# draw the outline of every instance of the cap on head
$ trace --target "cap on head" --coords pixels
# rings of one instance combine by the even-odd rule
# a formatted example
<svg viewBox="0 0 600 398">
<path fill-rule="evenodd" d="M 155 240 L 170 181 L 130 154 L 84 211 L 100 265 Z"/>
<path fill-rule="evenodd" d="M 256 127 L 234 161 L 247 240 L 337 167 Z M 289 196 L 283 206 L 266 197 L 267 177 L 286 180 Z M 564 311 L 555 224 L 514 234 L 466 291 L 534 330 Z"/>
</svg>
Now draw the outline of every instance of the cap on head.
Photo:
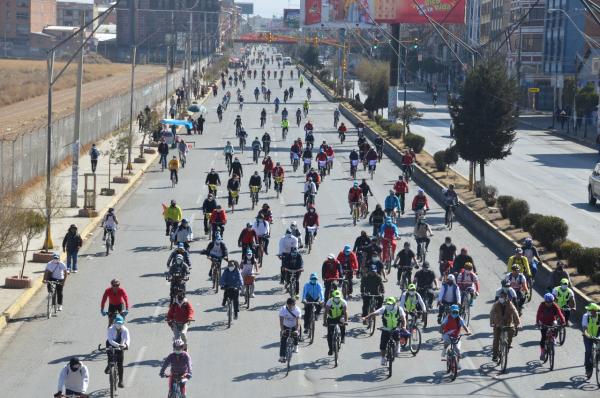
<svg viewBox="0 0 600 398">
<path fill-rule="evenodd" d="M 120 286 L 120 282 L 117 278 L 111 280 L 111 286 L 116 287 Z"/>
<path fill-rule="evenodd" d="M 455 314 L 460 312 L 460 307 L 456 304 L 454 304 L 450 306 L 450 311 L 451 313 L 455 313 Z"/>
<path fill-rule="evenodd" d="M 515 271 L 515 270 L 519 271 L 520 269 L 519 265 L 518 264 L 514 264 L 511 266 L 511 270 Z"/>
<path fill-rule="evenodd" d="M 124 323 L 124 318 L 120 315 L 116 315 L 115 318 L 114 323 L 119 325 L 123 325 Z"/>
<path fill-rule="evenodd" d="M 516 248 L 515 251 L 516 254 L 522 254 L 523 252 L 524 251 L 520 248 Z"/>
<path fill-rule="evenodd" d="M 327 259 L 332 260 L 336 259 L 335 258 L 335 257 L 334 255 L 330 253 L 327 257 Z"/>
<path fill-rule="evenodd" d="M 318 280 L 318 276 L 316 272 L 315 274 L 314 272 L 310 274 L 310 280 Z"/>
<path fill-rule="evenodd" d="M 336 289 L 337 290 L 334 290 L 331 294 L 332 297 L 335 298 L 341 298 L 342 296 L 341 292 L 340 291 Z"/>
<path fill-rule="evenodd" d="M 351 250 L 351 246 L 349 245 L 345 245 L 343 250 L 345 254 L 351 254 L 349 253 L 353 250 Z"/>
<path fill-rule="evenodd" d="M 60 259 L 60 255 L 58 253 L 54 253 L 52 257 L 54 259 Z"/>
<path fill-rule="evenodd" d="M 586 310 L 591 311 L 600 311 L 600 305 L 599 305 L 595 303 L 591 303 L 585 307 Z"/>
<path fill-rule="evenodd" d="M 408 286 L 408 290 L 411 291 L 416 291 L 416 285 L 414 284 L 409 284 Z"/>
<path fill-rule="evenodd" d="M 395 297 L 394 296 L 390 296 L 386 298 L 385 303 L 387 305 L 392 305 L 396 304 L 397 301 Z"/>
<path fill-rule="evenodd" d="M 453 274 L 449 274 L 447 277 L 447 281 L 449 281 L 454 282 L 455 280 L 455 278 Z"/>
<path fill-rule="evenodd" d="M 178 349 L 182 349 L 184 348 L 184 344 L 183 340 L 179 339 L 177 339 L 173 341 L 173 349 L 178 350 Z"/>
<path fill-rule="evenodd" d="M 560 282 L 561 285 L 567 285 L 569 284 L 569 280 L 566 278 L 562 278 Z"/>
</svg>

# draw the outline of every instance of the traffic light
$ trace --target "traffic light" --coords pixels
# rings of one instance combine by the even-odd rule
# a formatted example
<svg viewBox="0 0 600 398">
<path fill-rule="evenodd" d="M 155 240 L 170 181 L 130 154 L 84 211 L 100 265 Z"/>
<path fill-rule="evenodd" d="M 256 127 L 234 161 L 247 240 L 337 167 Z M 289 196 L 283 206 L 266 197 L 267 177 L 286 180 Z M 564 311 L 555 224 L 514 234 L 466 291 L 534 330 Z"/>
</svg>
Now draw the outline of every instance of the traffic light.
<svg viewBox="0 0 600 398">
<path fill-rule="evenodd" d="M 342 70 L 345 72 L 347 69 L 347 64 L 346 59 L 343 59 L 342 62 Z"/>
<path fill-rule="evenodd" d="M 269 32 L 267 36 L 267 39 L 268 43 L 272 43 L 272 33 Z"/>
<path fill-rule="evenodd" d="M 314 39 L 313 37 L 313 44 L 316 48 L 318 45 L 318 36 L 315 35 Z"/>
<path fill-rule="evenodd" d="M 412 46 L 412 49 L 417 50 L 419 46 L 419 42 L 418 44 L 419 39 L 417 38 L 415 38 Z"/>
</svg>

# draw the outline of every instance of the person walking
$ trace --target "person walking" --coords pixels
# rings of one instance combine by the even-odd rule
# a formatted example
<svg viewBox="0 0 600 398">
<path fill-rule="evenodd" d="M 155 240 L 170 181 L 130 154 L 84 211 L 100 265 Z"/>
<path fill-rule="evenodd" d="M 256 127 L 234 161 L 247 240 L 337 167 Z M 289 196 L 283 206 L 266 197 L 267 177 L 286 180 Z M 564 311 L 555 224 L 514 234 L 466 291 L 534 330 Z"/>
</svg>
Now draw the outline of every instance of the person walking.
<svg viewBox="0 0 600 398">
<path fill-rule="evenodd" d="M 95 143 L 93 143 L 89 153 L 91 161 L 91 165 L 92 173 L 96 174 L 95 173 L 97 167 L 98 159 L 100 155 L 100 151 L 97 148 Z"/>
<path fill-rule="evenodd" d="M 202 115 L 202 114 L 198 117 L 197 122 L 197 126 L 199 134 L 201 135 L 203 134 L 205 119 Z"/>
<path fill-rule="evenodd" d="M 69 272 L 77 273 L 78 270 L 77 267 L 78 252 L 82 245 L 82 239 L 78 232 L 76 224 L 71 224 L 63 240 L 62 245 L 63 252 L 66 252 L 67 256 L 67 261 L 66 265 Z"/>
</svg>

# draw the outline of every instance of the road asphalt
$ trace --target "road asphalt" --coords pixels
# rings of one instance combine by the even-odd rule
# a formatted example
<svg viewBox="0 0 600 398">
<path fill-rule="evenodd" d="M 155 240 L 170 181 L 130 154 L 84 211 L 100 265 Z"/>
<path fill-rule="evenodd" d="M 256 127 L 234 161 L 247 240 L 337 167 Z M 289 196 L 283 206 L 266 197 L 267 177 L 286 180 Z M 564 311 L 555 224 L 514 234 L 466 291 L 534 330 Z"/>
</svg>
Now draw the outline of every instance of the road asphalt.
<svg viewBox="0 0 600 398">
<path fill-rule="evenodd" d="M 473 306 L 472 336 L 463 339 L 462 369 L 454 382 L 448 381 L 440 355 L 442 347 L 437 326 L 424 330 L 421 350 L 416 357 L 405 351 L 395 363 L 391 379 L 379 362 L 379 332 L 370 338 L 359 319 L 360 301 L 349 301 L 350 321 L 338 368 L 328 355 L 324 328 L 319 325 L 313 346 L 301 342 L 299 354 L 294 355 L 290 375 L 278 361 L 279 329 L 278 310 L 288 298 L 278 282 L 277 242 L 293 219 L 300 224 L 304 209 L 302 205 L 302 173 L 290 170 L 288 153 L 293 137 L 304 135 L 294 124 L 285 142 L 281 140 L 280 115 L 273 114 L 273 105 L 253 102 L 252 90 L 260 82 L 250 79 L 245 92 L 246 104 L 240 113 L 236 102 L 231 103 L 220 124 L 215 115 L 216 98 L 207 101 L 208 112 L 204 136 L 184 137 L 195 143 L 176 188 L 172 189 L 167 172 L 161 172 L 158 164 L 153 166 L 138 186 L 116 209 L 120 222 L 114 252 L 105 257 L 100 234 L 90 239 L 81 256 L 80 272 L 70 277 L 65 288 L 65 309 L 56 318 L 44 319 L 45 293 L 40 293 L 0 337 L 0 374 L 4 375 L 4 389 L 13 396 L 32 397 L 51 396 L 55 391 L 59 371 L 72 355 L 81 357 L 90 368 L 90 396 L 107 397 L 108 377 L 102 372 L 107 358 L 93 351 L 105 341 L 106 319 L 99 314 L 100 297 L 112 278 L 118 277 L 133 303 L 126 323 L 133 340 L 125 356 L 125 389 L 119 392 L 120 397 L 159 397 L 167 394 L 167 382 L 157 377 L 162 359 L 171 352 L 172 333 L 165 323 L 169 288 L 163 276 L 169 254 L 160 205 L 175 197 L 194 228 L 196 238 L 191 247 L 193 268 L 187 294 L 197 313 L 188 334 L 189 352 L 194 362 L 194 375 L 188 386 L 188 397 L 211 396 L 215 397 L 264 396 L 272 397 L 437 396 L 513 396 L 536 397 L 550 393 L 555 396 L 583 397 L 597 395 L 597 387 L 583 380 L 583 347 L 578 330 L 569 328 L 565 346 L 557 348 L 557 365 L 553 372 L 539 362 L 539 332 L 533 327 L 535 311 L 541 299 L 537 293 L 523 314 L 523 327 L 510 350 L 508 374 L 500 374 L 491 361 L 491 333 L 488 316 L 493 294 L 505 269 L 504 261 L 458 223 L 450 233 L 443 227 L 443 212 L 435 202 L 427 218 L 434 230 L 429 257 L 434 259 L 445 236 L 451 236 L 458 247 L 468 247 L 481 275 L 482 293 Z M 202 232 L 202 202 L 206 195 L 205 174 L 214 166 L 225 184 L 226 172 L 222 149 L 227 139 L 235 143 L 234 117 L 241 113 L 250 141 L 265 130 L 259 127 L 259 112 L 264 106 L 268 111 L 267 129 L 274 138 L 272 156 L 286 167 L 287 175 L 282 196 L 278 199 L 271 190 L 260 201 L 270 203 L 274 215 L 271 249 L 256 283 L 256 296 L 249 311 L 244 308 L 230 329 L 225 326 L 226 314 L 207 279 L 208 261 L 198 253 L 209 244 Z M 354 131 L 341 146 L 333 127 L 333 105 L 313 88 L 310 115 L 316 129 L 316 143 L 325 139 L 334 145 L 336 159 L 332 174 L 324 179 L 315 203 L 322 223 L 312 254 L 303 254 L 306 270 L 300 281 L 306 283 L 308 272 L 318 272 L 328 253 L 338 254 L 346 243 L 353 243 L 361 229 L 371 230 L 365 221 L 353 228 L 345 196 L 350 186 L 348 152 L 357 144 Z M 253 219 L 247 188 L 241 193 L 239 210 L 229 216 L 224 237 L 234 257 L 239 258 L 236 240 L 245 223 Z M 382 202 L 400 170 L 385 157 L 370 184 L 375 194 L 370 203 Z M 295 86 L 296 96 L 286 105 L 292 116 L 306 96 L 296 80 L 289 80 L 289 67 L 285 68 L 285 86 Z M 400 219 L 401 242 L 412 239 L 412 213 Z M 239 154 L 244 167 L 243 187 L 247 187 L 248 175 L 259 167 L 252 164 L 251 153 Z M 400 295 L 400 288 L 391 281 L 386 284 L 387 294 Z M 429 117 L 424 122 L 431 123 L 440 132 L 447 120 L 437 121 Z M 273 78 L 267 83 L 276 96 L 283 97 Z M 219 202 L 226 205 L 225 188 L 219 189 Z M 408 197 L 411 201 L 417 187 L 412 185 Z"/>
</svg>

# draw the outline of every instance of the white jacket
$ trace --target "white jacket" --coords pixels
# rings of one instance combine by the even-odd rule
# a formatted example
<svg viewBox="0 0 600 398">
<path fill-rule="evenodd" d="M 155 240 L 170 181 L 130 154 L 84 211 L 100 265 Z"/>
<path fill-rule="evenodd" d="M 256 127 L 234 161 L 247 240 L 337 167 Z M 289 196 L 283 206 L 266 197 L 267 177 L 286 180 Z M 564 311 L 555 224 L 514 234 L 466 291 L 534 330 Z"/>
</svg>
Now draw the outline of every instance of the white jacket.
<svg viewBox="0 0 600 398">
<path fill-rule="evenodd" d="M 182 242 L 191 242 L 193 239 L 193 233 L 191 227 L 191 226 L 184 228 L 180 226 L 177 230 L 175 234 L 175 241 L 179 243 Z"/>
<path fill-rule="evenodd" d="M 288 254 L 291 252 L 292 247 L 298 248 L 298 239 L 294 236 L 290 234 L 291 235 L 285 235 L 280 239 L 279 244 L 279 255 Z"/>
<path fill-rule="evenodd" d="M 124 326 L 121 327 L 121 338 L 120 343 L 116 341 L 118 333 L 117 327 L 113 324 L 112 326 L 107 329 L 107 337 L 108 343 L 114 347 L 119 347 L 120 344 L 125 344 L 128 348 L 130 345 L 130 337 L 128 329 Z"/>
<path fill-rule="evenodd" d="M 63 389 L 67 389 L 73 391 L 81 393 L 85 393 L 87 390 L 89 382 L 89 374 L 87 366 L 81 364 L 80 370 L 74 371 L 71 370 L 68 363 L 61 371 L 59 375 L 58 385 L 57 390 L 63 392 Z"/>
<path fill-rule="evenodd" d="M 261 237 L 261 236 L 270 234 L 270 227 L 269 222 L 265 220 L 260 222 L 255 220 L 252 227 L 255 232 L 256 232 L 257 236 Z"/>
</svg>

